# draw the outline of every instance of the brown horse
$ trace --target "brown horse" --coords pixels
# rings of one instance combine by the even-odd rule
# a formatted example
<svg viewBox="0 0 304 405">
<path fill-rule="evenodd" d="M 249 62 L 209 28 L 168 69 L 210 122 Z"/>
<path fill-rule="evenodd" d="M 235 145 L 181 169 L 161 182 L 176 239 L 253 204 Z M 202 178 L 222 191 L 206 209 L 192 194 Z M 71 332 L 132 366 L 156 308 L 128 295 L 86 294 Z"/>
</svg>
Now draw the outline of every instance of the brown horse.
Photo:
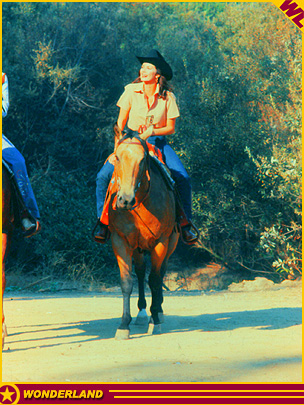
<svg viewBox="0 0 304 405">
<path fill-rule="evenodd" d="M 129 339 L 129 325 L 132 319 L 130 312 L 130 297 L 132 290 L 132 257 L 134 261 L 135 271 L 138 278 L 139 295 L 138 304 L 139 312 L 136 323 L 142 323 L 148 320 L 146 313 L 146 303 L 144 291 L 145 273 L 144 251 L 149 251 L 151 255 L 151 271 L 149 277 L 149 284 L 152 296 L 150 323 L 148 333 L 153 334 L 161 333 L 162 307 L 163 298 L 162 289 L 162 282 L 168 260 L 176 247 L 179 235 L 176 229 L 175 198 L 173 190 L 169 190 L 157 167 L 150 157 L 146 142 L 137 137 L 122 137 L 121 131 L 115 126 L 116 161 L 113 178 L 115 181 L 110 191 L 109 226 L 113 250 L 119 265 L 123 298 L 123 313 L 121 323 L 116 333 L 116 339 Z"/>
<path fill-rule="evenodd" d="M 9 251 L 10 247 L 11 241 L 14 225 L 14 217 L 12 207 L 12 186 L 9 174 L 6 168 L 2 165 L 2 347 L 3 349 L 5 336 L 7 336 L 7 332 L 5 322 L 3 307 L 3 296 L 5 288 L 5 261 Z"/>
</svg>

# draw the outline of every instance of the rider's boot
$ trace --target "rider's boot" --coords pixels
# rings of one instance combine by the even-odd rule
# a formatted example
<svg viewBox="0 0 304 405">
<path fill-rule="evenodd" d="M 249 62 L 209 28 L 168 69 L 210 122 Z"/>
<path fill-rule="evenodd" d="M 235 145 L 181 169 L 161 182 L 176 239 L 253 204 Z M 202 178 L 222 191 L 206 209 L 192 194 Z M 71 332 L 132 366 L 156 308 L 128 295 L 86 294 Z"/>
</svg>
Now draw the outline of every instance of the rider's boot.
<svg viewBox="0 0 304 405">
<path fill-rule="evenodd" d="M 181 238 L 184 243 L 191 245 L 197 242 L 198 238 L 198 235 L 191 231 L 192 226 L 191 224 L 187 224 L 189 225 L 181 226 Z"/>
<path fill-rule="evenodd" d="M 41 231 L 41 225 L 39 220 L 34 218 L 25 212 L 26 213 L 23 213 L 21 221 L 22 225 L 23 235 L 25 238 L 28 238 L 33 236 Z"/>
<path fill-rule="evenodd" d="M 181 240 L 186 244 L 191 245 L 197 242 L 199 238 L 199 232 L 198 230 L 192 222 L 192 221 L 188 219 L 185 213 L 181 200 L 177 191 L 176 192 L 176 214 L 178 226 L 180 228 Z M 192 228 L 195 232 L 195 233 L 191 230 Z"/>
<path fill-rule="evenodd" d="M 93 238 L 95 242 L 102 244 L 106 243 L 110 236 L 110 232 L 108 228 L 108 225 L 106 225 L 100 222 L 100 220 L 98 219 L 94 229 L 93 232 Z"/>
</svg>

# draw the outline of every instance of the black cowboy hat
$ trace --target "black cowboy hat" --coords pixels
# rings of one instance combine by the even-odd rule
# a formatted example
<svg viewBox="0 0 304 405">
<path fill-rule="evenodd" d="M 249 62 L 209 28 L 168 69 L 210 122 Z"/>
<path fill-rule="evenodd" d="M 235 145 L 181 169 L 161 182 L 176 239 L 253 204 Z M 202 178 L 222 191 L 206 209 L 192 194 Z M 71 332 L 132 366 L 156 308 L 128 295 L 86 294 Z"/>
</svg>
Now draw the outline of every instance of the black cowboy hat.
<svg viewBox="0 0 304 405">
<path fill-rule="evenodd" d="M 140 63 L 142 64 L 146 62 L 146 63 L 150 63 L 160 70 L 162 74 L 168 81 L 172 79 L 173 75 L 173 74 L 172 70 L 170 66 L 165 60 L 161 54 L 156 50 L 151 50 L 149 54 L 148 55 L 144 57 L 136 56 Z"/>
</svg>

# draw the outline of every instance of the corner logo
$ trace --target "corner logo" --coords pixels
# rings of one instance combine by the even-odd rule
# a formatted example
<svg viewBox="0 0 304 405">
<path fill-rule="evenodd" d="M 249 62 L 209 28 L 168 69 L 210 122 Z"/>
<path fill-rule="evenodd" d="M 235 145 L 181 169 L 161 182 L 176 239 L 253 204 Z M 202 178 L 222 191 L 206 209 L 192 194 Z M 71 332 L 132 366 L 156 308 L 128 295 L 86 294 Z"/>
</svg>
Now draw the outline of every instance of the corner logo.
<svg viewBox="0 0 304 405">
<path fill-rule="evenodd" d="M 300 22 L 304 19 L 304 13 L 303 9 L 299 7 L 297 3 L 292 1 L 293 0 L 285 0 L 280 7 L 280 9 L 300 28 L 304 27 L 302 26 L 304 25 Z"/>
<path fill-rule="evenodd" d="M 4 385 L 0 385 L 0 404 L 3 405 L 10 405 L 17 404 L 20 398 L 20 392 L 18 388 L 14 385 L 13 384 L 7 385 L 9 384 L 2 384 Z"/>
</svg>

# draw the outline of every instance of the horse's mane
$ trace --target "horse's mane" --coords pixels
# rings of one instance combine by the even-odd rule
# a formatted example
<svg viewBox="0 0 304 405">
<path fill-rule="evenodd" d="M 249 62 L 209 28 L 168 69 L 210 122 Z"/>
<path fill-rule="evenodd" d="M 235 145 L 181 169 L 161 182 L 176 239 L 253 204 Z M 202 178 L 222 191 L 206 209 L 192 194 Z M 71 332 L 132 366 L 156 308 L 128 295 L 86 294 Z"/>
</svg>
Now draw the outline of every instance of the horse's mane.
<svg viewBox="0 0 304 405">
<path fill-rule="evenodd" d="M 145 151 L 145 152 L 149 154 L 148 147 L 145 140 L 144 140 L 139 136 L 138 132 L 130 130 L 128 130 L 125 134 L 118 142 L 117 147 L 126 140 L 129 139 L 131 140 L 134 139 L 138 140 L 143 147 Z"/>
</svg>

